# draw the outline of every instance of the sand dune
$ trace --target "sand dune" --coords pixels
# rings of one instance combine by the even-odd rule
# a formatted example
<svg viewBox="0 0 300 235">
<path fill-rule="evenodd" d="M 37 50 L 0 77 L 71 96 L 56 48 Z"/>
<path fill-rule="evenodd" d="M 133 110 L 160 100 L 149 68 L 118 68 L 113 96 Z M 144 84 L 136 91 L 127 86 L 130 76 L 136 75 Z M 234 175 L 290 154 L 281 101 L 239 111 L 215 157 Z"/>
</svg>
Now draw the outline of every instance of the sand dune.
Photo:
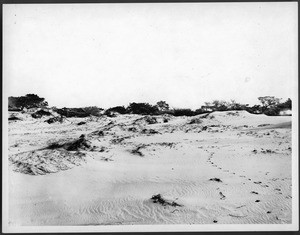
<svg viewBox="0 0 300 235">
<path fill-rule="evenodd" d="M 291 134 L 291 117 L 274 117 L 250 114 L 244 111 L 230 112 L 217 112 L 190 117 L 119 115 L 115 117 L 85 118 L 69 118 L 60 123 L 47 124 L 44 119 L 34 119 L 24 114 L 18 114 L 23 120 L 9 121 L 9 220 L 11 225 L 108 225 L 131 224 L 267 224 L 292 223 Z M 164 204 L 157 202 L 150 198 L 159 194 L 169 203 Z M 69 148 L 75 144 L 77 148 Z M 83 125 L 76 125 L 83 121 Z"/>
</svg>

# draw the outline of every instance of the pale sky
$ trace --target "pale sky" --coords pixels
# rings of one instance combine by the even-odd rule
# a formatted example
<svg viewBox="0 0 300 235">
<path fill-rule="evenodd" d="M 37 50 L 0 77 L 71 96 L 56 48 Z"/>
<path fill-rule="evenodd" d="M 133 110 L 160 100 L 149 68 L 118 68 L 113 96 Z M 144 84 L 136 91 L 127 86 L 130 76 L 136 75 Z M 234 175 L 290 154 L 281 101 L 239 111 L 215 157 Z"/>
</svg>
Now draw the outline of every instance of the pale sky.
<svg viewBox="0 0 300 235">
<path fill-rule="evenodd" d="M 104 108 L 120 105 L 127 105 L 131 102 L 147 102 L 154 104 L 160 100 L 165 100 L 172 107 L 197 109 L 206 101 L 217 99 L 229 100 L 234 99 L 239 102 L 253 104 L 258 103 L 257 97 L 271 95 L 285 99 L 293 97 L 292 93 L 296 91 L 298 70 L 297 2 L 272 3 L 177 3 L 101 4 L 12 4 L 3 6 L 3 66 L 4 88 L 9 96 L 18 96 L 33 93 L 45 98 L 50 106 L 69 107 L 98 106 Z"/>
</svg>

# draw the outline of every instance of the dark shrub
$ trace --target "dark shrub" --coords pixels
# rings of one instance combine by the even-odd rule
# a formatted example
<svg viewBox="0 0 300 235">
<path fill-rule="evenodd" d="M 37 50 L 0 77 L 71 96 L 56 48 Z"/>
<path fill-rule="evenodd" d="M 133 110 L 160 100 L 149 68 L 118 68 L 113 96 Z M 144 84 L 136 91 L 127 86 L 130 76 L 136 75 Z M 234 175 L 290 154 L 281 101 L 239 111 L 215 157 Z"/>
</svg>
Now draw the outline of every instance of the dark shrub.
<svg viewBox="0 0 300 235">
<path fill-rule="evenodd" d="M 194 116 L 195 114 L 195 112 L 190 109 L 176 109 L 172 110 L 174 111 L 173 115 L 176 116 Z"/>
<path fill-rule="evenodd" d="M 56 109 L 55 111 L 59 114 L 66 117 L 86 117 L 90 116 L 90 114 L 86 112 L 85 112 L 83 108 L 64 108 L 62 109 Z"/>
<path fill-rule="evenodd" d="M 158 110 L 157 115 L 165 115 L 163 114 L 172 115 L 173 117 L 174 113 L 174 110 L 168 110 L 164 111 L 159 111 Z"/>
<path fill-rule="evenodd" d="M 246 110 L 247 111 L 250 113 L 255 114 L 261 114 L 262 112 L 262 107 L 259 105 L 255 105 L 251 107 L 247 107 Z"/>
<path fill-rule="evenodd" d="M 270 107 L 265 110 L 264 113 L 265 115 L 272 116 L 278 116 L 280 112 L 280 108 L 275 106 L 274 107 Z"/>
<path fill-rule="evenodd" d="M 104 109 L 100 108 L 99 108 L 95 106 L 88 106 L 90 107 L 86 107 L 82 108 L 84 112 L 90 115 L 95 116 L 101 116 L 101 111 Z"/>
<path fill-rule="evenodd" d="M 34 118 L 41 118 L 43 116 L 49 116 L 53 115 L 49 112 L 44 110 L 38 110 L 38 111 L 30 115 Z"/>
<path fill-rule="evenodd" d="M 127 113 L 135 114 L 150 115 L 154 115 L 158 114 L 158 108 L 147 103 L 130 103 L 128 107 L 127 108 Z"/>
<path fill-rule="evenodd" d="M 68 117 L 82 117 L 95 116 L 99 116 L 102 114 L 100 113 L 102 109 L 95 106 L 90 106 L 92 107 L 76 108 L 70 108 L 54 109 L 54 111 L 63 116 Z"/>
<path fill-rule="evenodd" d="M 292 110 L 292 101 L 289 97 L 286 102 L 285 100 L 285 102 L 278 105 L 279 108 L 282 109 L 288 109 Z"/>
<path fill-rule="evenodd" d="M 126 108 L 123 106 L 115 106 L 117 107 L 113 107 L 106 110 L 104 114 L 106 115 L 110 115 L 112 112 L 116 112 L 120 114 L 126 114 Z"/>
<path fill-rule="evenodd" d="M 50 118 L 44 122 L 47 122 L 49 124 L 56 123 L 54 122 L 58 122 L 62 123 L 63 122 L 63 118 L 61 115 L 60 117 L 56 117 Z"/>
<path fill-rule="evenodd" d="M 202 113 L 207 113 L 208 111 L 203 110 L 205 109 L 198 108 L 200 109 L 196 109 L 194 113 L 196 114 L 194 115 L 204 114 Z"/>
</svg>

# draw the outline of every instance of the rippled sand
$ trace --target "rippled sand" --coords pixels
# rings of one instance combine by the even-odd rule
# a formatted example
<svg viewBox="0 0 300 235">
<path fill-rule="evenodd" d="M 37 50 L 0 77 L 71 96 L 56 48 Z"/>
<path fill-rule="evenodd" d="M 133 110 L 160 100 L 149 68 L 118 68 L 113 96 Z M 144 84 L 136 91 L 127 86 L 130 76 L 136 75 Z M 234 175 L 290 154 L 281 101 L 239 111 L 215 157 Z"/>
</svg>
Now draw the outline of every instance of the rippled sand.
<svg viewBox="0 0 300 235">
<path fill-rule="evenodd" d="M 148 117 L 136 115 L 122 115 L 112 118 L 107 117 L 95 118 L 70 118 L 61 123 L 47 124 L 44 119 L 33 119 L 28 115 L 22 114 L 23 121 L 13 121 L 9 123 L 9 222 L 11 226 L 18 225 L 96 225 L 161 224 L 288 224 L 292 222 L 292 172 L 291 117 L 270 117 L 263 115 L 253 115 L 243 111 L 235 112 L 215 112 L 208 115 L 201 115 L 194 117 L 157 116 L 155 121 Z M 78 140 L 83 133 L 89 147 L 80 146 L 74 151 L 69 151 L 63 148 L 46 149 L 52 143 L 68 143 Z M 183 206 L 174 206 L 154 203 L 151 197 L 158 194 Z M 83 125 L 76 124 L 85 121 Z"/>
</svg>

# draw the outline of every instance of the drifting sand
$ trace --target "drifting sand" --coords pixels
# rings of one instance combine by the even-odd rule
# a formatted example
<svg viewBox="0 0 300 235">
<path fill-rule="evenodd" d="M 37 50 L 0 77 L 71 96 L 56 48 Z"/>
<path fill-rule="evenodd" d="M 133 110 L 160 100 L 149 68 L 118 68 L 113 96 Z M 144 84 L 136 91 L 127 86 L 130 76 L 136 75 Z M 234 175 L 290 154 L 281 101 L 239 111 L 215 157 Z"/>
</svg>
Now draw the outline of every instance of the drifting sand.
<svg viewBox="0 0 300 235">
<path fill-rule="evenodd" d="M 154 118 L 136 115 L 122 115 L 112 118 L 107 117 L 93 118 L 72 118 L 51 124 L 44 122 L 47 118 L 35 119 L 26 114 L 16 114 L 22 121 L 9 121 L 9 225 L 92 225 L 147 224 L 283 224 L 292 222 L 291 117 L 272 117 L 250 114 L 244 111 L 237 112 L 217 112 L 191 117 L 158 116 Z M 150 198 L 158 193 L 168 202 L 176 202 L 179 206 L 156 203 Z M 79 140 L 82 134 L 86 145 L 79 144 L 75 150 L 68 150 L 66 146 Z M 53 143 L 57 143 L 56 148 L 46 148 Z M 76 125 L 83 121 L 87 123 L 80 125 Z"/>
</svg>

